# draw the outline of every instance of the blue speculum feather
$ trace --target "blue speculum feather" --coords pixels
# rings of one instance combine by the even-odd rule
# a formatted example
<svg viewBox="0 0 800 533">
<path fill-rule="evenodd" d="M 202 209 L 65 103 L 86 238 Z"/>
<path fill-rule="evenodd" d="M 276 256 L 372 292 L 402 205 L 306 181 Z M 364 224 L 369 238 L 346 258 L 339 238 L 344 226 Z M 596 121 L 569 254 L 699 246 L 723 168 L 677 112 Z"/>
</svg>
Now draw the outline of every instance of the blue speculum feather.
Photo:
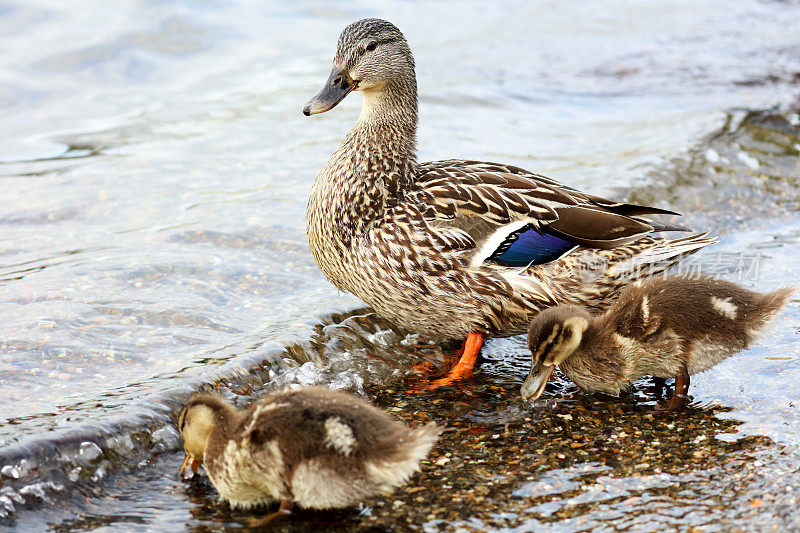
<svg viewBox="0 0 800 533">
<path fill-rule="evenodd" d="M 523 267 L 533 264 L 541 264 L 554 261 L 576 246 L 576 244 L 559 236 L 536 230 L 530 224 L 510 234 L 503 243 L 486 261 L 505 266 L 516 267 Z"/>
</svg>

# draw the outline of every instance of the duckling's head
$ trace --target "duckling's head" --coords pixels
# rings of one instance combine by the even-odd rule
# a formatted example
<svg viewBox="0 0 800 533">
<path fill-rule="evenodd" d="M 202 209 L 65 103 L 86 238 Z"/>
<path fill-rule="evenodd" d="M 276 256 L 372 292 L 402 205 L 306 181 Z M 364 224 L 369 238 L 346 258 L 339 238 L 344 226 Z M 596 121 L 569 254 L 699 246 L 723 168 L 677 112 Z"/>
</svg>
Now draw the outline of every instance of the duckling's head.
<svg viewBox="0 0 800 533">
<path fill-rule="evenodd" d="M 331 73 L 323 89 L 304 106 L 303 111 L 306 116 L 331 110 L 353 90 L 362 91 L 365 95 L 383 92 L 389 86 L 399 87 L 407 94 L 416 98 L 416 81 L 414 71 L 414 61 L 409 46 L 400 30 L 392 24 L 382 19 L 370 18 L 357 21 L 346 27 L 340 35 Z"/>
<path fill-rule="evenodd" d="M 183 438 L 186 457 L 179 472 L 183 473 L 187 465 L 191 465 L 192 470 L 196 471 L 202 465 L 204 453 L 207 445 L 208 439 L 213 429 L 227 416 L 236 410 L 231 405 L 217 396 L 210 394 L 201 394 L 191 398 L 182 408 L 178 421 L 178 428 Z"/>
<path fill-rule="evenodd" d="M 542 311 L 531 321 L 528 334 L 528 344 L 532 354 L 532 363 L 530 372 L 521 388 L 521 394 L 524 399 L 537 399 L 542 393 L 549 378 L 556 367 L 573 354 L 580 344 L 591 318 L 587 311 L 581 307 L 566 305 L 559 305 Z"/>
</svg>

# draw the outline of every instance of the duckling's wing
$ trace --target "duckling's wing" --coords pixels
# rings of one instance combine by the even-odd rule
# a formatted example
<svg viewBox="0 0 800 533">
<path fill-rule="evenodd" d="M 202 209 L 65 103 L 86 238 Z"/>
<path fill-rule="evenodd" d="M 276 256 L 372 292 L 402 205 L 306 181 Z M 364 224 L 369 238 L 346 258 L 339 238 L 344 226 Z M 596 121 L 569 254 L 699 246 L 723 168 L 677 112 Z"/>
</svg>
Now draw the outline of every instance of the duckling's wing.
<svg viewBox="0 0 800 533">
<path fill-rule="evenodd" d="M 507 165 L 463 160 L 450 160 L 420 164 L 416 185 L 409 199 L 417 204 L 422 215 L 432 227 L 437 229 L 448 244 L 456 243 L 463 249 L 471 248 L 470 264 L 494 263 L 505 266 L 521 266 L 546 263 L 557 259 L 577 246 L 610 249 L 632 242 L 654 231 L 684 229 L 677 226 L 660 226 L 638 217 L 650 214 L 677 214 L 662 209 L 617 202 L 583 193 L 549 178 Z"/>
<path fill-rule="evenodd" d="M 627 339 L 633 339 L 640 342 L 647 342 L 651 340 L 652 336 L 660 333 L 662 322 L 662 315 L 666 310 L 659 304 L 658 300 L 653 301 L 653 295 L 638 282 L 623 288 L 619 294 L 619 300 L 606 314 L 603 319 L 603 323 L 609 328 Z M 674 332 L 669 334 L 674 336 Z"/>
</svg>

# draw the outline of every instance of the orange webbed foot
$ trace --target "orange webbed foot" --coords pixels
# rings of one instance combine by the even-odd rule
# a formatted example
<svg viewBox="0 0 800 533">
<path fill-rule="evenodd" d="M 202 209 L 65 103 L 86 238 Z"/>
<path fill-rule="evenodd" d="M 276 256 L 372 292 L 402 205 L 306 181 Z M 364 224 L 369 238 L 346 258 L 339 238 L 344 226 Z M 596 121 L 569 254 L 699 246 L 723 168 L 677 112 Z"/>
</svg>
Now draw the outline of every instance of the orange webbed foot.
<svg viewBox="0 0 800 533">
<path fill-rule="evenodd" d="M 432 390 L 466 379 L 472 376 L 474 367 L 483 344 L 484 338 L 483 333 L 477 332 L 471 332 L 462 346 L 460 359 L 450 371 L 442 377 L 420 387 L 420 391 Z"/>
<path fill-rule="evenodd" d="M 412 365 L 411 370 L 414 373 L 420 376 L 428 376 L 436 370 L 436 365 L 428 361 Z"/>
</svg>

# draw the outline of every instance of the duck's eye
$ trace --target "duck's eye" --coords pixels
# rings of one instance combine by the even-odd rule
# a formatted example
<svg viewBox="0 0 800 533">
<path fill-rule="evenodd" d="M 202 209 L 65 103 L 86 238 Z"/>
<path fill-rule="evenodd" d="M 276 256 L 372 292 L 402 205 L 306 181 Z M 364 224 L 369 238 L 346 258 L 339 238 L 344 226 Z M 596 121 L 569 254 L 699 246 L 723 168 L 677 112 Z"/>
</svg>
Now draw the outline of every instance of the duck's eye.
<svg viewBox="0 0 800 533">
<path fill-rule="evenodd" d="M 366 51 L 374 51 L 376 48 L 378 43 L 376 42 L 378 41 L 372 41 L 368 43 L 366 47 Z"/>
</svg>

